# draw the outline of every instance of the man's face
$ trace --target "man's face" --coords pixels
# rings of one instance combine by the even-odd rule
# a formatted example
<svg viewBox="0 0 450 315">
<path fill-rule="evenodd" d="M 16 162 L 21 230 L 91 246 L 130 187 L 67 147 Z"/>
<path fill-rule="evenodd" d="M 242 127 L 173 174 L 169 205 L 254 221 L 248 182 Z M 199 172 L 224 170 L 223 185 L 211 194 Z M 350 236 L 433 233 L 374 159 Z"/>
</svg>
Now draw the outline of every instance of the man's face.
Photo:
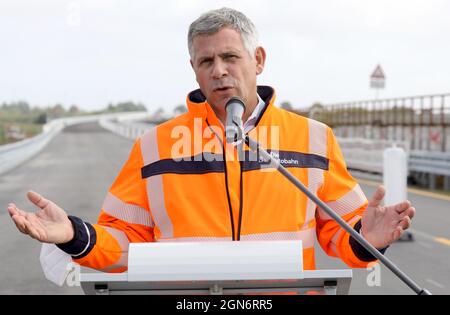
<svg viewBox="0 0 450 315">
<path fill-rule="evenodd" d="M 256 85 L 256 76 L 261 73 L 264 67 L 265 53 L 260 46 L 254 56 L 250 56 L 244 45 L 240 34 L 236 31 L 230 28 L 222 28 L 218 33 L 211 35 L 206 35 L 198 36 L 193 40 L 194 60 L 190 60 L 195 73 L 197 81 L 202 91 L 220 119 L 225 117 L 225 106 L 227 101 L 233 96 L 237 96 L 243 99 L 247 103 L 247 108 L 256 106 L 257 102 Z"/>
</svg>

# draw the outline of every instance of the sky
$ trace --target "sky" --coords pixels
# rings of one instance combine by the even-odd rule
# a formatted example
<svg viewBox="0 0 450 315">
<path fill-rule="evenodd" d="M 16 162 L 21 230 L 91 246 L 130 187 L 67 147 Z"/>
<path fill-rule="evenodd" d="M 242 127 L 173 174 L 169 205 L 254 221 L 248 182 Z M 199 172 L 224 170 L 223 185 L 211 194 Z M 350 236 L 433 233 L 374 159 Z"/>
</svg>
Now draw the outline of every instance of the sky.
<svg viewBox="0 0 450 315">
<path fill-rule="evenodd" d="M 67 108 L 74 104 L 85 110 L 96 110 L 112 103 L 130 100 L 144 103 L 151 112 L 161 107 L 169 111 L 184 102 L 187 94 L 198 87 L 190 65 L 186 38 L 189 24 L 206 11 L 226 6 L 242 11 L 255 23 L 260 35 L 260 44 L 266 49 L 267 59 L 265 71 L 258 79 L 258 84 L 270 85 L 276 89 L 278 103 L 288 101 L 298 108 L 307 108 L 315 102 L 330 104 L 337 102 L 373 99 L 376 92 L 370 88 L 370 76 L 377 64 L 381 65 L 386 75 L 386 88 L 380 92 L 380 98 L 421 95 L 450 92 L 450 1 L 444 0 L 261 0 L 220 1 L 212 0 L 169 0 L 163 1 L 121 0 L 0 0 L 0 103 L 24 100 L 35 106 L 46 106 L 61 103 Z"/>
</svg>

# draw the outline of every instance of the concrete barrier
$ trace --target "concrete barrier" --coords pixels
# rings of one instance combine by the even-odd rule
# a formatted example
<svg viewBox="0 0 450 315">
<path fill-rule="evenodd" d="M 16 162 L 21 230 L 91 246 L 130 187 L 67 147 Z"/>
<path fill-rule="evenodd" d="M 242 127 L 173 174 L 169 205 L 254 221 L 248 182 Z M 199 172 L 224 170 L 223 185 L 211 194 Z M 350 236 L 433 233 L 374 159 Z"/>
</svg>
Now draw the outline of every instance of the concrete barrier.
<svg viewBox="0 0 450 315">
<path fill-rule="evenodd" d="M 408 156 L 409 150 L 409 142 L 404 141 L 377 140 L 358 138 L 338 138 L 338 140 L 348 168 L 352 170 L 360 171 L 379 174 L 383 174 L 383 155 L 385 150 L 394 146 L 403 148 Z"/>
<path fill-rule="evenodd" d="M 67 126 L 98 121 L 104 125 L 108 125 L 108 122 L 113 121 L 120 121 L 124 131 L 119 134 L 130 137 L 136 136 L 142 131 L 141 128 L 135 127 L 130 122 L 134 120 L 144 119 L 148 117 L 148 112 L 132 112 L 130 113 L 120 113 L 97 115 L 63 118 L 54 120 L 44 125 L 42 133 L 34 137 L 10 144 L 0 146 L 0 174 L 5 173 L 28 160 L 38 153 L 62 130 Z M 124 127 L 126 122 L 130 127 Z M 117 127 L 113 129 L 117 132 Z"/>
<path fill-rule="evenodd" d="M 134 115 L 123 116 L 113 119 L 106 117 L 99 120 L 100 126 L 109 131 L 120 136 L 133 140 L 137 139 L 140 136 L 146 131 L 152 128 L 155 125 L 142 123 L 137 123 L 136 121 L 147 119 L 148 115 L 147 113 L 140 114 L 138 113 Z"/>
</svg>

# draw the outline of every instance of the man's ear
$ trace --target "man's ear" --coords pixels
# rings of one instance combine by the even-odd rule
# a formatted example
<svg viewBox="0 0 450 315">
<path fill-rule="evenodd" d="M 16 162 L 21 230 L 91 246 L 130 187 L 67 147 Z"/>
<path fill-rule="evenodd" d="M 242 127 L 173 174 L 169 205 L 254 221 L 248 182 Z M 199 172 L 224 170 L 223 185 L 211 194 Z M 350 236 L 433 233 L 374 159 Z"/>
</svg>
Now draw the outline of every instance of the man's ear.
<svg viewBox="0 0 450 315">
<path fill-rule="evenodd" d="M 195 74 L 196 81 L 198 82 L 198 79 L 197 74 L 194 67 L 194 64 L 191 58 L 190 63 L 192 68 Z"/>
<path fill-rule="evenodd" d="M 259 75 L 263 72 L 265 65 L 266 57 L 266 53 L 264 48 L 260 46 L 260 47 L 257 48 L 255 53 L 256 67 L 256 74 Z"/>
</svg>

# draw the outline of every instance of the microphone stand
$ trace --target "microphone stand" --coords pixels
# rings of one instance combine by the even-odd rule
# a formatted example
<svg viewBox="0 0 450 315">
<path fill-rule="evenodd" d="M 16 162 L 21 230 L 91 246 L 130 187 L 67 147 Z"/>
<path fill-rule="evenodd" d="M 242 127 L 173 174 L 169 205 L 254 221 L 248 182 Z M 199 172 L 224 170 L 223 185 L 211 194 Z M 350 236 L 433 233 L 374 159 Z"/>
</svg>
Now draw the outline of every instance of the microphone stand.
<svg viewBox="0 0 450 315">
<path fill-rule="evenodd" d="M 418 295 L 431 295 L 431 292 L 424 288 L 419 287 L 412 279 L 401 270 L 390 260 L 380 252 L 357 232 L 344 220 L 338 215 L 320 199 L 312 193 L 278 161 L 271 156 L 265 149 L 261 148 L 259 143 L 243 133 L 242 129 L 239 127 L 239 134 L 241 141 L 244 134 L 244 136 L 245 142 L 251 150 L 263 157 L 264 161 L 270 162 L 270 166 L 275 168 L 285 177 L 309 198 L 318 206 L 322 209 L 331 217 L 361 245 L 369 252 L 380 261 L 417 294 Z M 243 145 L 242 140 L 239 146 Z M 244 154 L 239 154 L 240 158 Z M 238 150 L 242 150 L 239 147 Z"/>
</svg>

